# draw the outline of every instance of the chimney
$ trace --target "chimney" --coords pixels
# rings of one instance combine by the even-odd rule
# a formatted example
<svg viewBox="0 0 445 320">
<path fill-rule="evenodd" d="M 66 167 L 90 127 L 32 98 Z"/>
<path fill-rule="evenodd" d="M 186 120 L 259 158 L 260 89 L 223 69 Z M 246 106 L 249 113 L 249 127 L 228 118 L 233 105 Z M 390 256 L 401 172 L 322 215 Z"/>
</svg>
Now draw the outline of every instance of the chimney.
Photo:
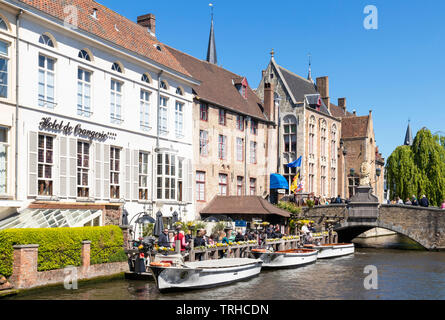
<svg viewBox="0 0 445 320">
<path fill-rule="evenodd" d="M 320 77 L 316 78 L 316 83 L 317 91 L 319 92 L 322 99 L 327 108 L 330 110 L 329 88 L 329 81 L 328 76 L 323 76 L 325 77 Z"/>
<path fill-rule="evenodd" d="M 270 83 L 265 82 L 264 85 L 264 110 L 267 114 L 269 118 L 270 121 L 275 121 L 275 114 L 274 109 L 275 111 L 274 104 L 274 85 Z"/>
<path fill-rule="evenodd" d="M 342 108 L 344 112 L 345 116 L 346 114 L 346 98 L 338 98 L 338 106 Z"/>
<path fill-rule="evenodd" d="M 155 15 L 153 14 L 145 14 L 147 15 L 138 16 L 137 19 L 137 24 L 138 24 L 144 27 L 148 28 L 148 30 L 154 37 L 155 35 L 155 28 L 156 22 Z"/>
</svg>

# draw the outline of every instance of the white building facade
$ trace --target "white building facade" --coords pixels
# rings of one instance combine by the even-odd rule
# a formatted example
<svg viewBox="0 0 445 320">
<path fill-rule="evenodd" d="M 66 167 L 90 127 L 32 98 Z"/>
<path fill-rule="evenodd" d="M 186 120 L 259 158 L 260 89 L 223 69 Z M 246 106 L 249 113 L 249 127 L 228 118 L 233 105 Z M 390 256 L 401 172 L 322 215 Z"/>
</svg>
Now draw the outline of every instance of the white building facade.
<svg viewBox="0 0 445 320">
<path fill-rule="evenodd" d="M 38 10 L 15 1 L 5 1 L 18 10 L 22 9 L 20 29 L 18 68 L 19 72 L 18 157 L 17 193 L 23 209 L 32 203 L 77 205 L 81 208 L 93 204 L 122 204 L 129 214 L 129 222 L 143 210 L 155 215 L 160 210 L 164 217 L 171 217 L 175 210 L 183 220 L 192 220 L 195 216 L 192 187 L 193 158 L 192 137 L 192 84 L 199 83 L 189 76 L 153 60 L 82 30 L 65 27 L 63 21 L 47 15 Z M 92 225 L 103 225 L 109 222 L 103 214 L 81 224 Z M 102 6 L 98 12 L 92 11 L 101 21 Z M 117 32 L 129 23 L 114 26 Z M 158 51 L 167 50 L 158 43 Z"/>
</svg>

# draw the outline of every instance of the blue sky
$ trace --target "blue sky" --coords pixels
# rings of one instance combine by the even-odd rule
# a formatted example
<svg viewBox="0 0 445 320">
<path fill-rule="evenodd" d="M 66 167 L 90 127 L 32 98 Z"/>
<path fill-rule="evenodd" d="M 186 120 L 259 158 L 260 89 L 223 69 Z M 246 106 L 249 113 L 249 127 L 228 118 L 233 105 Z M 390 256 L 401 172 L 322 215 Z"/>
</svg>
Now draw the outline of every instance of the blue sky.
<svg viewBox="0 0 445 320">
<path fill-rule="evenodd" d="M 402 144 L 409 118 L 414 134 L 424 126 L 435 132 L 445 129 L 445 111 L 441 94 L 445 88 L 445 1 L 439 0 L 418 1 L 386 0 L 369 1 L 355 0 L 322 0 L 318 1 L 288 0 L 269 1 L 199 0 L 140 1 L 98 0 L 103 4 L 135 22 L 138 15 L 153 13 L 156 17 L 156 34 L 160 41 L 201 59 L 205 59 L 210 25 L 209 1 L 215 4 L 215 30 L 218 64 L 235 73 L 246 76 L 252 88 L 257 88 L 262 72 L 269 62 L 271 48 L 275 49 L 275 60 L 282 66 L 302 76 L 307 76 L 308 52 L 312 57 L 312 78 L 329 75 L 331 100 L 336 103 L 338 97 L 347 97 L 348 111 L 355 109 L 359 115 L 366 115 L 372 108 L 376 140 L 383 155 L 386 159 L 398 145 Z M 374 5 L 378 10 L 378 30 L 366 30 L 362 24 L 367 14 L 362 12 L 367 5 Z"/>
</svg>

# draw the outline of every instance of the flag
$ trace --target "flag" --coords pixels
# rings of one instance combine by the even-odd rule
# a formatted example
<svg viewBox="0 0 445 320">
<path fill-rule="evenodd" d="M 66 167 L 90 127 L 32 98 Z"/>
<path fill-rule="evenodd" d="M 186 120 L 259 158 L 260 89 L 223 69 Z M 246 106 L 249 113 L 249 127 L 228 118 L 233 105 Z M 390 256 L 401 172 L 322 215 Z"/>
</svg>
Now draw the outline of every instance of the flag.
<svg viewBox="0 0 445 320">
<path fill-rule="evenodd" d="M 298 188 L 298 179 L 300 171 L 299 173 L 299 170 L 297 174 L 294 178 L 290 188 L 291 192 L 298 192 L 296 191 Z"/>
<path fill-rule="evenodd" d="M 302 156 L 301 155 L 298 159 L 288 164 L 287 165 L 288 168 L 292 168 L 301 167 L 302 160 Z"/>
</svg>

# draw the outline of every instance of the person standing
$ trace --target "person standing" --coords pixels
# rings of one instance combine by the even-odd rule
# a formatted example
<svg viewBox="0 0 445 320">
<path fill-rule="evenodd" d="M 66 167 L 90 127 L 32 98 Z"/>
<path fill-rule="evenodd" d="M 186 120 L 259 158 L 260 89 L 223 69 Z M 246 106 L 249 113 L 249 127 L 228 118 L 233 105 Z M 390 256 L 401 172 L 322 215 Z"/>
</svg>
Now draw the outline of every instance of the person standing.
<svg viewBox="0 0 445 320">
<path fill-rule="evenodd" d="M 429 202 L 426 196 L 424 195 L 423 195 L 419 202 L 420 206 L 424 207 L 428 207 L 429 206 Z"/>
<path fill-rule="evenodd" d="M 183 231 L 182 231 L 180 226 L 178 226 L 178 228 L 176 230 L 176 235 L 174 238 L 173 243 L 173 247 L 175 247 L 177 239 L 178 240 L 180 241 L 180 251 L 185 251 L 186 247 L 185 236 Z"/>
<path fill-rule="evenodd" d="M 158 246 L 161 247 L 170 247 L 170 245 L 168 233 L 169 230 L 166 227 L 160 235 L 159 234 L 158 242 Z"/>
</svg>

